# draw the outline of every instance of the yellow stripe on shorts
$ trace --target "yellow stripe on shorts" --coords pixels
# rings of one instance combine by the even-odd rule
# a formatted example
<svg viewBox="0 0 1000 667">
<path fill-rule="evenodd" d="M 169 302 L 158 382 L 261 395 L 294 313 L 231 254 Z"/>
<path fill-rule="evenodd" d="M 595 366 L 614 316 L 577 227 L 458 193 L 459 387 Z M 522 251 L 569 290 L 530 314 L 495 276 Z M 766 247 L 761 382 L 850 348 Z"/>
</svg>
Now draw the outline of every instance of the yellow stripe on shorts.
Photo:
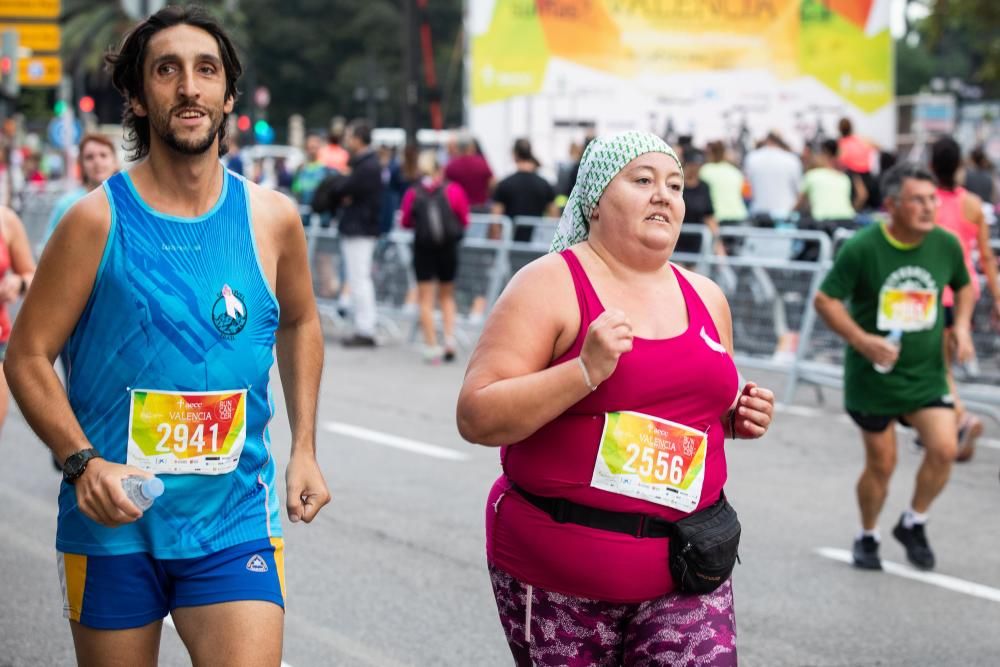
<svg viewBox="0 0 1000 667">
<path fill-rule="evenodd" d="M 285 576 L 284 549 L 283 538 L 272 538 L 269 539 L 271 544 L 274 548 L 274 560 L 277 568 L 282 597 L 287 603 L 286 595 Z"/>
<path fill-rule="evenodd" d="M 86 580 L 87 566 L 87 556 L 79 554 L 59 553 L 64 592 L 64 611 L 67 618 L 72 621 L 80 622 Z"/>
</svg>

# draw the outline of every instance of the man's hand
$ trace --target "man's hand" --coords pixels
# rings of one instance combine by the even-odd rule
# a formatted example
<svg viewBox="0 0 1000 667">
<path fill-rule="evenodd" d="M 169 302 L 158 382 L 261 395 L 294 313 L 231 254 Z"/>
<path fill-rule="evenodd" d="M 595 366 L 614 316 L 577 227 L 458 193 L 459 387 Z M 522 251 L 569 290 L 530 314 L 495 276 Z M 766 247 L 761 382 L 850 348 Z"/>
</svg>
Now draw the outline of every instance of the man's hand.
<svg viewBox="0 0 1000 667">
<path fill-rule="evenodd" d="M 752 439 L 762 437 L 768 429 L 773 419 L 774 405 L 774 395 L 772 391 L 758 386 L 752 382 L 748 382 L 743 389 L 735 407 L 736 412 L 734 437 L 742 439 Z"/>
<path fill-rule="evenodd" d="M 110 462 L 100 457 L 89 460 L 83 474 L 75 481 L 74 485 L 78 507 L 89 518 L 105 526 L 114 527 L 133 522 L 142 517 L 143 512 L 130 501 L 122 486 L 122 480 L 128 476 L 152 477 L 152 474 L 134 467 Z"/>
<path fill-rule="evenodd" d="M 321 508 L 329 502 L 331 497 L 315 456 L 310 454 L 293 454 L 286 469 L 286 482 L 287 496 L 286 507 L 289 520 L 294 523 L 301 521 L 308 523 L 312 521 Z"/>
<path fill-rule="evenodd" d="M 899 347 L 891 343 L 883 336 L 867 333 L 853 346 L 859 353 L 873 363 L 882 366 L 890 367 L 894 366 L 899 357 L 900 351 Z"/>
</svg>

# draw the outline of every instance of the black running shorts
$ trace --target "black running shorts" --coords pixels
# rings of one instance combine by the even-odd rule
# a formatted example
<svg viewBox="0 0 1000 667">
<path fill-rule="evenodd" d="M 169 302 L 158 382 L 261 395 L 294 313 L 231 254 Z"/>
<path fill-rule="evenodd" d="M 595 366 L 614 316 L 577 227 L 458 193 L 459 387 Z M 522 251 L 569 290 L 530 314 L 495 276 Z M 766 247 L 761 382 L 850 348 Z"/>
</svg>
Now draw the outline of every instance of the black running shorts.
<svg viewBox="0 0 1000 667">
<path fill-rule="evenodd" d="M 441 247 L 431 246 L 427 247 L 415 246 L 413 250 L 413 263 L 417 281 L 424 282 L 436 280 L 443 283 L 449 283 L 454 281 L 457 272 L 458 260 L 458 244 L 449 244 Z"/>
<path fill-rule="evenodd" d="M 893 420 L 897 420 L 904 426 L 910 427 L 910 425 L 901 414 L 897 415 L 875 415 L 849 410 L 847 412 L 854 422 L 863 430 L 869 432 L 881 432 L 888 428 Z M 930 401 L 916 409 L 941 407 L 954 409 L 954 402 L 951 395 L 945 395 Z"/>
</svg>

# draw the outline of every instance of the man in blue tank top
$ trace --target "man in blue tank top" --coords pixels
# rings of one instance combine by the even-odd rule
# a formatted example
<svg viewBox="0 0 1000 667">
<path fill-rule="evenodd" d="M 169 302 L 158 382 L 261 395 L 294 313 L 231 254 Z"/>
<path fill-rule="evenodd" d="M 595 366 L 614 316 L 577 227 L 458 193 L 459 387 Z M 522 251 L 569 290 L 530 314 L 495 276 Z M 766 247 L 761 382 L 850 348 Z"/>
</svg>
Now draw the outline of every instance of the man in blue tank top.
<svg viewBox="0 0 1000 667">
<path fill-rule="evenodd" d="M 322 337 L 310 283 L 305 243 L 296 206 L 282 195 L 261 188 L 224 169 L 218 158 L 226 152 L 225 121 L 234 106 L 241 66 L 232 43 L 220 26 L 202 11 L 171 6 L 141 22 L 108 58 L 114 84 L 127 100 L 123 123 L 137 166 L 110 179 L 71 208 L 52 237 L 11 340 L 5 372 L 27 421 L 64 465 L 56 545 L 65 607 L 80 664 L 156 664 L 162 619 L 170 613 L 195 665 L 279 665 L 283 649 L 284 569 L 278 496 L 268 426 L 274 410 L 268 379 L 277 352 L 293 440 L 286 476 L 288 520 L 310 522 L 330 497 L 315 455 L 316 404 L 323 357 Z M 164 494 L 143 512 L 123 489 L 124 478 L 155 476 L 165 484 Z M 68 384 L 64 393 L 51 364 L 64 349 Z"/>
</svg>

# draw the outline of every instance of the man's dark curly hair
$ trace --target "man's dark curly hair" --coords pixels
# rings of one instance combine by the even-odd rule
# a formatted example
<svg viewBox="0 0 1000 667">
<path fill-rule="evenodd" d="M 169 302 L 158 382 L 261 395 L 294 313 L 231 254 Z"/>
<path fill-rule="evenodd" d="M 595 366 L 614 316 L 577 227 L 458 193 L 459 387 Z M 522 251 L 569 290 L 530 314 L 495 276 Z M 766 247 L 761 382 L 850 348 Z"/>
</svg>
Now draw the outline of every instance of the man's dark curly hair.
<svg viewBox="0 0 1000 667">
<path fill-rule="evenodd" d="M 243 69 L 234 45 L 220 24 L 200 6 L 172 6 L 164 8 L 140 23 L 125 36 L 117 52 L 110 52 L 105 55 L 105 62 L 111 73 L 113 86 L 125 97 L 122 125 L 125 131 L 126 148 L 130 151 L 129 160 L 137 160 L 148 155 L 150 144 L 149 118 L 137 116 L 130 105 L 133 98 L 145 104 L 143 66 L 149 41 L 155 34 L 164 29 L 183 24 L 202 29 L 214 37 L 217 42 L 226 77 L 226 97 L 236 100 L 238 96 L 237 81 L 242 74 Z M 228 114 L 225 114 L 219 130 L 219 157 L 227 153 L 226 130 Z"/>
</svg>

